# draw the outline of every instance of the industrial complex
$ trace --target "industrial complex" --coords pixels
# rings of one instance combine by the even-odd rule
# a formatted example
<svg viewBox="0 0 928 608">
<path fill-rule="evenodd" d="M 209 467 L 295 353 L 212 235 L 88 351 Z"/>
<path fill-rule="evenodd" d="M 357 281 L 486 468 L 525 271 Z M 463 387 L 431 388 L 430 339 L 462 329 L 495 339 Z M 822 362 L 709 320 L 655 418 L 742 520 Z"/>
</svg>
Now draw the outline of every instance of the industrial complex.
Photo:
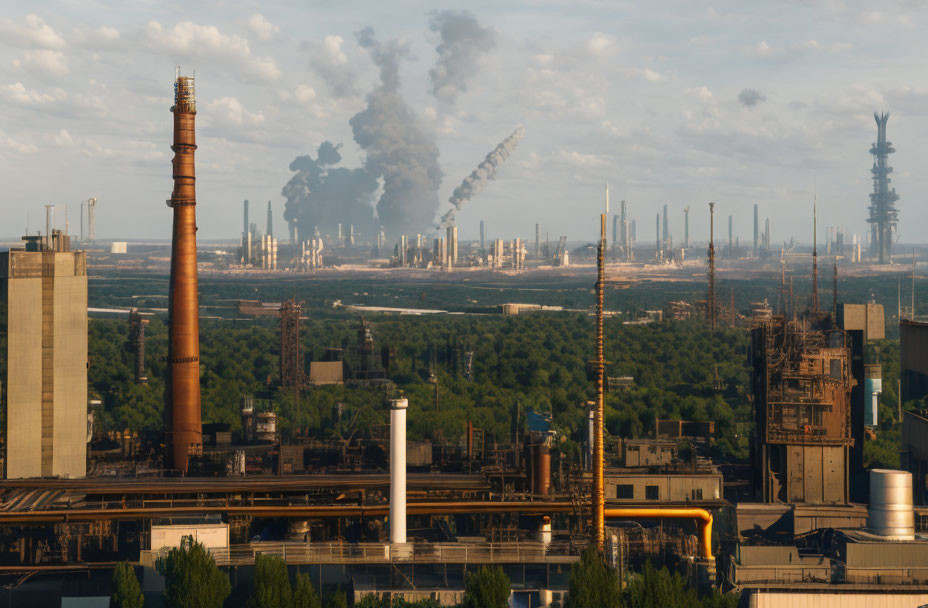
<svg viewBox="0 0 928 608">
<path fill-rule="evenodd" d="M 0 401 L 3 413 L 0 494 L 0 572 L 8 594 L 0 606 L 65 605 L 62 599 L 106 595 L 114 564 L 125 561 L 137 569 L 147 598 L 165 589 L 158 561 L 187 536 L 204 545 L 236 586 L 251 581 L 257 555 L 275 555 L 322 589 L 345 589 L 354 603 L 368 596 L 455 605 L 463 600 L 468 574 L 487 564 L 501 567 L 511 582 L 511 606 L 565 607 L 572 568 L 592 546 L 621 578 L 649 561 L 670 567 L 701 593 L 738 594 L 742 606 L 921 606 L 928 602 L 928 411 L 920 408 L 928 394 L 928 323 L 917 320 L 914 290 L 916 254 L 911 254 L 913 290 L 911 312 L 903 319 L 901 284 L 897 316 L 875 301 L 844 301 L 837 275 L 900 273 L 902 254 L 892 248 L 898 217 L 887 158 L 895 150 L 886 139 L 887 114 L 878 114 L 868 238 L 829 228 L 821 256 L 813 201 L 811 248 L 770 242 L 770 221 L 753 208 L 753 243 L 735 238 L 729 213 L 727 238 L 715 244 L 715 203 L 683 208 L 685 236 L 673 243 L 666 204 L 656 216 L 655 239 L 641 237 L 626 201 L 612 214 L 607 185 L 595 242 L 573 242 L 534 223 L 532 237 L 489 238 L 488 223 L 480 221 L 479 239 L 461 240 L 455 214 L 510 155 L 525 131 L 521 126 L 497 147 L 459 189 L 435 231 L 405 234 L 368 223 L 307 226 L 307 215 L 288 221 L 289 240 L 277 240 L 271 200 L 263 235 L 251 221 L 245 199 L 243 232 L 225 244 L 197 243 L 195 150 L 197 108 L 194 78 L 177 73 L 174 82 L 170 251 L 131 262 L 134 244 L 114 243 L 109 251 L 95 244 L 94 199 L 87 201 L 89 237 L 78 242 L 53 226 L 0 254 Z M 414 280 L 414 291 L 427 281 L 520 280 L 529 275 L 563 277 L 573 272 L 587 280 L 593 307 L 506 302 L 480 316 L 581 315 L 592 320 L 584 378 L 595 400 L 579 403 L 585 423 L 571 429 L 540 404 L 494 404 L 509 435 L 490 434 L 466 411 L 458 424 L 461 440 L 436 432 L 427 441 L 407 437 L 407 417 L 429 408 L 438 418 L 447 399 L 436 371 L 443 357 L 461 378 L 474 379 L 474 349 L 465 339 L 429 350 L 430 393 L 402 394 L 395 375 L 396 349 L 375 342 L 377 315 L 435 315 L 444 309 L 326 302 L 326 310 L 344 314 L 356 340 L 305 351 L 309 306 L 296 296 L 227 302 L 229 324 L 269 317 L 280 332 L 267 382 L 295 408 L 308 407 L 320 386 L 362 392 L 379 402 L 386 424 L 377 425 L 337 411 L 330 439 L 281 425 L 279 407 L 261 394 L 224 395 L 236 404 L 238 420 L 209 419 L 202 391 L 221 370 L 201 349 L 201 275 L 239 281 L 313 280 L 338 273 Z M 639 325 L 688 324 L 744 337 L 744 391 L 718 383 L 693 389 L 745 402 L 751 417 L 736 422 L 748 448 L 742 460 L 721 459 L 712 415 L 654 419 L 653 429 L 607 423 L 636 378 L 612 373 L 603 345 Z M 89 343 L 88 314 L 123 317 L 134 391 L 152 391 L 155 374 L 164 381 L 162 428 L 111 432 L 100 442 L 103 407 L 88 394 Z M 899 334 L 900 467 L 866 467 L 865 445 L 881 432 L 880 395 L 891 380 L 878 350 L 896 320 Z M 169 273 L 163 308 L 89 309 L 89 273 Z M 671 285 L 662 308 L 628 314 L 608 308 L 611 295 L 646 283 Z M 774 280 L 777 301 L 738 306 L 721 279 Z M 146 361 L 146 329 L 162 319 L 167 327 L 167 359 Z M 711 222 L 706 249 L 689 235 L 690 213 L 705 213 Z M 696 283 L 701 297 L 686 301 L 671 286 Z M 833 274 L 833 293 L 819 298 L 820 275 Z M 576 380 L 543 376 L 553 390 Z"/>
</svg>

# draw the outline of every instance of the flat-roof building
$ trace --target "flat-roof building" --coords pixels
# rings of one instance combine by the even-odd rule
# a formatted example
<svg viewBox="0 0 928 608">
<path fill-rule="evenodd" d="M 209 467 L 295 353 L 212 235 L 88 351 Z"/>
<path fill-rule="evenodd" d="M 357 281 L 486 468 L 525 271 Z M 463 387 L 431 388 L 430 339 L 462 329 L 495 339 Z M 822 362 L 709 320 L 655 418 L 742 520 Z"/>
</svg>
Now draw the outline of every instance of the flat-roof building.
<svg viewBox="0 0 928 608">
<path fill-rule="evenodd" d="M 4 446 L 2 475 L 6 478 L 50 477 L 82 477 L 86 475 L 88 330 L 86 257 L 83 251 L 70 252 L 68 239 L 55 230 L 52 240 L 29 237 L 26 250 L 0 251 L 0 378 L 2 385 L 0 400 L 6 415 L 3 427 Z"/>
</svg>

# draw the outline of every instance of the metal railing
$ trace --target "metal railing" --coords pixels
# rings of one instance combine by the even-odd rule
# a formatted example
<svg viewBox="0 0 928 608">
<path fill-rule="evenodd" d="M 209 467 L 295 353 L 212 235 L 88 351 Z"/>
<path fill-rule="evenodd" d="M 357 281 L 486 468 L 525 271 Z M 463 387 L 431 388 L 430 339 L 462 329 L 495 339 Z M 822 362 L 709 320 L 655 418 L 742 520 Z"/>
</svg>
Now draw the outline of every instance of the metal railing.
<svg viewBox="0 0 928 608">
<path fill-rule="evenodd" d="M 259 542 L 208 549 L 219 566 L 253 564 L 258 554 L 279 556 L 288 564 L 388 564 L 397 562 L 426 564 L 443 563 L 568 563 L 577 562 L 586 544 L 576 543 L 551 543 L 547 545 L 541 542 L 521 541 L 517 542 L 483 543 L 411 543 L 401 544 L 379 543 L 353 543 Z M 169 553 L 169 547 L 154 551 L 144 551 L 143 562 L 153 562 Z"/>
</svg>

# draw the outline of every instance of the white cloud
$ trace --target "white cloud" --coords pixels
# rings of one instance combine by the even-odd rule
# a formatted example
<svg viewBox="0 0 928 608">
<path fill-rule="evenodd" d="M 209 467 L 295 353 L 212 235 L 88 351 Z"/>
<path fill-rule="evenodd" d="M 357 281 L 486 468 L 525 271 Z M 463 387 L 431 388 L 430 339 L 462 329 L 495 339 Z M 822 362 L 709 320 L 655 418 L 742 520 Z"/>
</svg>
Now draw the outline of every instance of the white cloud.
<svg viewBox="0 0 928 608">
<path fill-rule="evenodd" d="M 226 126 L 256 126 L 264 122 L 264 117 L 262 113 L 250 113 L 235 97 L 223 97 L 207 103 L 206 107 L 209 113 L 209 121 L 211 125 Z"/>
<path fill-rule="evenodd" d="M 0 154 L 2 154 L 2 150 L 12 150 L 21 154 L 31 154 L 36 152 L 37 150 L 36 146 L 29 144 L 24 144 L 20 142 L 0 131 Z"/>
<path fill-rule="evenodd" d="M 314 89 L 308 85 L 302 84 L 297 86 L 295 90 L 294 95 L 297 100 L 302 103 L 306 103 L 316 98 L 316 93 Z"/>
<path fill-rule="evenodd" d="M 61 129 L 58 133 L 53 136 L 52 140 L 57 146 L 62 147 L 70 147 L 74 145 L 75 141 L 67 129 Z"/>
<path fill-rule="evenodd" d="M 65 40 L 40 18 L 34 14 L 29 14 L 25 19 L 25 23 L 19 23 L 6 19 L 0 20 L 0 38 L 6 43 L 13 46 L 33 47 L 59 49 L 66 46 Z"/>
<path fill-rule="evenodd" d="M 177 60 L 183 59 L 192 60 L 207 58 L 233 62 L 236 68 L 248 76 L 254 76 L 266 80 L 276 80 L 281 74 L 273 59 L 253 57 L 248 40 L 242 36 L 225 34 L 216 27 L 195 24 L 189 21 L 178 23 L 168 30 L 157 21 L 150 21 L 146 26 L 144 36 L 150 48 L 157 51 L 169 53 Z"/>
<path fill-rule="evenodd" d="M 605 34 L 597 31 L 586 43 L 586 49 L 591 56 L 598 59 L 605 59 L 615 54 L 618 50 L 614 38 Z"/>
<path fill-rule="evenodd" d="M 705 86 L 701 86 L 695 88 L 687 89 L 687 93 L 699 100 L 700 102 L 707 103 L 711 101 L 713 97 L 711 90 Z"/>
<path fill-rule="evenodd" d="M 261 40 L 267 41 L 271 39 L 280 31 L 279 27 L 271 23 L 267 18 L 260 14 L 256 13 L 248 20 L 247 25 L 250 30 Z"/>
<path fill-rule="evenodd" d="M 324 37 L 321 43 L 313 42 L 304 46 L 312 52 L 310 63 L 315 71 L 326 83 L 335 97 L 339 98 L 350 97 L 357 93 L 355 83 L 358 73 L 348 65 L 348 58 L 343 49 L 344 39 L 337 35 L 329 35 Z"/>
<path fill-rule="evenodd" d="M 54 76 L 63 76 L 69 72 L 65 56 L 63 52 L 47 49 L 40 49 L 26 51 L 21 59 L 13 60 L 13 66 L 29 71 L 39 71 Z"/>
<path fill-rule="evenodd" d="M 3 87 L 0 92 L 7 100 L 25 105 L 43 105 L 52 103 L 62 101 L 67 97 L 63 90 L 58 88 L 54 89 L 49 93 L 41 93 L 35 90 L 28 90 L 22 83 L 18 82 L 17 83 Z"/>
<path fill-rule="evenodd" d="M 121 37 L 121 33 L 117 28 L 102 25 L 95 29 L 89 30 L 75 29 L 71 36 L 71 41 L 78 44 L 89 47 L 104 47 L 119 41 Z"/>
<path fill-rule="evenodd" d="M 331 65 L 342 65 L 347 63 L 347 57 L 342 49 L 342 45 L 344 41 L 342 37 L 337 35 L 329 35 L 324 37 L 322 47 Z"/>
<path fill-rule="evenodd" d="M 640 68 L 636 70 L 639 75 L 647 81 L 653 83 L 657 83 L 665 81 L 667 78 L 666 76 L 660 73 L 650 69 L 646 68 Z"/>
</svg>

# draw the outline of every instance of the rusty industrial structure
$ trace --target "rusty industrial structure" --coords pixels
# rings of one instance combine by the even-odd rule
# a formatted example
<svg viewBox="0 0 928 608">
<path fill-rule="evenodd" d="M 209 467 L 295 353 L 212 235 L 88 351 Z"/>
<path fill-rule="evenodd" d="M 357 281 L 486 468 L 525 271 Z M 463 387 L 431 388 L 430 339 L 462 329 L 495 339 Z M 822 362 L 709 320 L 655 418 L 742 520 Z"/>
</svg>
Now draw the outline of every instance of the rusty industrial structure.
<svg viewBox="0 0 928 608">
<path fill-rule="evenodd" d="M 287 388 L 299 388 L 303 386 L 305 381 L 300 348 L 300 322 L 303 304 L 292 298 L 283 302 L 280 307 L 280 333 L 281 339 L 280 370 L 281 386 Z"/>
<path fill-rule="evenodd" d="M 149 323 L 148 319 L 143 319 L 138 309 L 133 307 L 129 312 L 129 352 L 134 356 L 133 367 L 134 369 L 135 381 L 140 384 L 147 384 L 148 379 L 145 367 L 145 328 Z"/>
<path fill-rule="evenodd" d="M 842 329 L 821 325 L 813 318 L 796 321 L 777 317 L 754 328 L 751 335 L 752 391 L 754 398 L 754 464 L 759 497 L 765 502 L 827 504 L 846 504 L 849 500 L 850 451 L 854 441 L 851 431 L 851 390 L 852 384 L 850 352 Z"/>
<path fill-rule="evenodd" d="M 196 229 L 195 152 L 196 148 L 195 131 L 196 104 L 194 78 L 180 75 L 178 70 L 174 84 L 175 100 L 171 109 L 174 119 L 172 151 L 176 154 L 172 160 L 174 187 L 171 197 L 166 203 L 173 209 L 173 227 L 171 257 L 168 320 L 169 329 L 168 366 L 165 411 L 169 464 L 176 470 L 186 472 L 190 455 L 199 453 L 202 447 L 199 346 L 199 321 Z"/>
</svg>

